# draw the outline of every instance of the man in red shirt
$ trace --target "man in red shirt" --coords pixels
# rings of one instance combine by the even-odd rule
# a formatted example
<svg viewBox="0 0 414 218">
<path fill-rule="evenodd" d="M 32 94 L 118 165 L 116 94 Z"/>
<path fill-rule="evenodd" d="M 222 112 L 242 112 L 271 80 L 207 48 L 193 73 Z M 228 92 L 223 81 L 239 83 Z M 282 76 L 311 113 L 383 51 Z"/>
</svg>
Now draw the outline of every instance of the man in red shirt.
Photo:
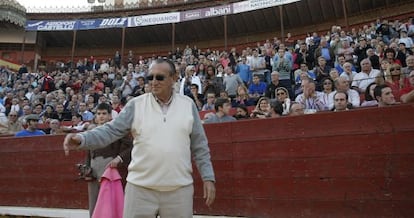
<svg viewBox="0 0 414 218">
<path fill-rule="evenodd" d="M 414 69 L 413 72 L 412 70 L 408 76 L 409 86 L 406 87 L 400 90 L 400 94 L 401 98 L 400 97 L 401 102 L 406 103 L 414 102 Z"/>
</svg>

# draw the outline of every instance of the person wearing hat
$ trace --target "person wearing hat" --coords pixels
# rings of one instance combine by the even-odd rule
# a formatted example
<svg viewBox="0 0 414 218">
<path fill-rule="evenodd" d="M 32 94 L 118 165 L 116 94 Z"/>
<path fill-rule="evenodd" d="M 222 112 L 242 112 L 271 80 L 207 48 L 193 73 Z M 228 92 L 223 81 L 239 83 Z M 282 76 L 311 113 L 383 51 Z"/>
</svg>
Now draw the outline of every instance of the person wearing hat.
<svg viewBox="0 0 414 218">
<path fill-rule="evenodd" d="M 16 137 L 21 137 L 36 136 L 40 136 L 45 135 L 45 132 L 42 131 L 37 129 L 37 127 L 39 120 L 39 116 L 36 114 L 31 114 L 27 116 L 26 117 L 27 128 L 16 133 L 15 136 Z"/>
</svg>

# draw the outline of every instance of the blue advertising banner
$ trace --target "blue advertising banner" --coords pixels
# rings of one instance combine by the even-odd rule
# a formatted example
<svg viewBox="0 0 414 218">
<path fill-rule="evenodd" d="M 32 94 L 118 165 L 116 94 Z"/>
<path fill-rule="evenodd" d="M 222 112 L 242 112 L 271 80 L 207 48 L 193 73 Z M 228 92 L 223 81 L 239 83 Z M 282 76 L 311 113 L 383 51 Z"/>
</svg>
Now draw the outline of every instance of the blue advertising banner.
<svg viewBox="0 0 414 218">
<path fill-rule="evenodd" d="M 57 20 L 51 21 L 44 21 L 28 20 L 26 23 L 26 30 L 29 31 L 64 31 L 75 30 L 77 20 L 65 20 L 55 21 Z"/>
</svg>

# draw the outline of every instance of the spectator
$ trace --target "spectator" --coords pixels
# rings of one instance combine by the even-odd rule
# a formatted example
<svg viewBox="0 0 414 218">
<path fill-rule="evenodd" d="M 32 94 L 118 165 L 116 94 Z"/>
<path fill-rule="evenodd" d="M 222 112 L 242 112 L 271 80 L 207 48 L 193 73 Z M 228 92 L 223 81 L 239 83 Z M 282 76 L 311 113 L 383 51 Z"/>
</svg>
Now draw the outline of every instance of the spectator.
<svg viewBox="0 0 414 218">
<path fill-rule="evenodd" d="M 248 86 L 252 81 L 252 73 L 249 65 L 247 65 L 246 61 L 246 57 L 242 56 L 238 62 L 238 63 L 236 66 L 236 74 L 238 74 L 243 81 L 246 86 Z"/>
<path fill-rule="evenodd" d="M 258 101 L 255 108 L 250 115 L 251 118 L 265 118 L 270 117 L 270 99 L 266 97 L 261 97 Z"/>
<path fill-rule="evenodd" d="M 283 87 L 279 87 L 275 89 L 276 100 L 282 104 L 283 110 L 282 114 L 285 115 L 287 115 L 289 113 L 289 109 L 290 107 L 291 101 L 289 97 L 287 89 Z"/>
<path fill-rule="evenodd" d="M 281 117 L 283 115 L 284 109 L 282 103 L 276 100 L 272 101 L 271 100 L 270 106 L 271 110 L 270 108 L 270 117 L 274 118 L 279 117 Z"/>
<path fill-rule="evenodd" d="M 377 70 L 372 68 L 371 63 L 369 59 L 363 59 L 361 62 L 361 72 L 357 73 L 354 77 L 352 83 L 352 87 L 360 93 L 364 93 L 367 87 L 370 83 L 375 82 L 375 79 L 380 75 L 380 71 Z"/>
<path fill-rule="evenodd" d="M 197 84 L 191 84 L 191 92 L 189 96 L 194 102 L 196 105 L 198 110 L 200 111 L 202 108 L 204 104 L 204 97 L 203 95 L 199 93 L 199 88 Z"/>
<path fill-rule="evenodd" d="M 250 97 L 248 94 L 247 88 L 243 85 L 240 85 L 237 89 L 237 96 L 232 101 L 232 106 L 235 107 L 242 105 L 247 107 L 248 106 L 254 106 L 257 99 L 251 98 Z"/>
<path fill-rule="evenodd" d="M 335 80 L 335 86 L 337 91 L 339 91 L 346 92 L 348 96 L 348 102 L 351 103 L 354 108 L 359 107 L 360 105 L 360 97 L 358 92 L 352 89 L 350 89 L 348 80 L 343 77 L 339 77 L 339 78 Z"/>
<path fill-rule="evenodd" d="M 57 104 L 56 107 L 56 112 L 57 118 L 54 119 L 57 119 L 59 121 L 70 121 L 72 118 L 71 113 L 69 111 L 65 110 L 63 105 L 61 104 Z"/>
<path fill-rule="evenodd" d="M 22 137 L 37 136 L 41 136 L 46 134 L 42 131 L 37 129 L 37 126 L 39 122 L 39 116 L 35 114 L 31 114 L 26 117 L 26 121 L 28 126 L 26 129 L 20 131 L 15 134 L 15 137 Z"/>
<path fill-rule="evenodd" d="M 338 91 L 334 94 L 333 98 L 334 100 L 334 104 L 333 111 L 337 112 L 340 111 L 344 111 L 349 110 L 348 103 L 348 96 L 346 92 Z"/>
<path fill-rule="evenodd" d="M 202 85 L 201 83 L 201 79 L 196 75 L 195 66 L 191 65 L 189 66 L 187 66 L 185 70 L 185 75 L 181 80 L 180 91 L 178 92 L 182 95 L 185 95 L 190 96 L 191 94 L 191 85 L 193 84 L 197 84 L 199 88 L 198 93 L 201 94 L 202 94 L 202 90 L 201 89 Z"/>
<path fill-rule="evenodd" d="M 405 87 L 404 81 L 405 83 L 405 78 L 402 74 L 401 76 L 401 66 L 397 64 L 391 64 L 388 68 L 384 75 L 385 84 L 392 89 L 394 97 L 396 98 L 396 101 L 400 101 L 400 90 Z"/>
<path fill-rule="evenodd" d="M 406 103 L 414 102 L 414 70 L 412 71 L 411 71 L 408 77 L 409 83 L 405 88 L 400 91 L 401 98 L 401 102 Z"/>
<path fill-rule="evenodd" d="M 78 132 L 86 130 L 89 124 L 88 122 L 84 122 L 82 117 L 79 113 L 72 115 L 72 125 L 70 126 L 64 126 L 63 125 L 62 130 L 66 132 L 70 132 L 74 131 Z"/>
<path fill-rule="evenodd" d="M 215 102 L 216 98 L 215 93 L 207 93 L 207 98 L 206 102 L 203 106 L 201 110 L 204 111 L 214 110 Z"/>
<path fill-rule="evenodd" d="M 217 98 L 215 102 L 215 109 L 216 113 L 215 114 L 210 116 L 205 120 L 204 119 L 204 123 L 214 123 L 229 122 L 237 120 L 233 117 L 229 115 L 230 110 L 231 108 L 231 104 L 229 100 L 224 98 Z"/>
<path fill-rule="evenodd" d="M 231 67 L 226 67 L 225 70 L 227 76 L 225 78 L 224 76 L 223 84 L 225 88 L 225 90 L 230 98 L 233 99 L 236 97 L 237 93 L 237 89 L 240 85 L 244 84 L 239 75 L 233 73 L 233 68 Z"/>
<path fill-rule="evenodd" d="M 399 48 L 396 57 L 396 59 L 400 61 L 403 68 L 407 66 L 406 61 L 407 56 L 412 55 L 413 55 L 413 53 L 411 49 L 407 48 L 405 43 L 401 42 L 399 44 Z"/>
<path fill-rule="evenodd" d="M 323 100 L 323 94 L 319 92 L 316 91 L 316 86 L 314 82 L 310 81 L 304 85 L 304 89 L 303 93 L 297 96 L 295 100 L 295 101 L 304 105 L 305 113 L 314 113 L 318 111 L 322 111 L 325 110 L 325 106 Z"/>
<path fill-rule="evenodd" d="M 317 90 L 320 91 L 322 90 L 322 86 L 321 82 L 324 78 L 329 77 L 329 75 L 331 68 L 327 63 L 326 59 L 323 57 L 321 56 L 317 58 L 317 67 L 316 65 L 314 69 L 314 73 L 316 76 L 316 80 Z"/>
<path fill-rule="evenodd" d="M 289 110 L 289 116 L 297 116 L 306 114 L 304 112 L 304 105 L 300 103 L 296 102 L 292 102 L 291 105 L 290 109 Z"/>
<path fill-rule="evenodd" d="M 217 77 L 215 73 L 215 69 L 214 66 L 210 65 L 208 67 L 207 65 L 207 70 L 205 80 L 203 84 L 204 96 L 207 92 L 208 93 L 214 92 L 217 97 L 219 95 L 220 91 L 224 89 L 223 86 L 223 78 L 221 77 Z"/>
<path fill-rule="evenodd" d="M 377 101 L 378 101 L 378 105 L 379 107 L 383 107 L 388 106 L 395 105 L 396 103 L 395 99 L 392 93 L 392 89 L 386 85 L 379 85 L 375 87 L 374 91 L 374 95 Z"/>
<path fill-rule="evenodd" d="M 258 99 L 259 97 L 264 95 L 266 90 L 266 83 L 260 81 L 259 75 L 255 74 L 254 76 L 253 74 L 253 82 L 250 84 L 249 89 L 249 97 L 254 99 Z"/>
<path fill-rule="evenodd" d="M 379 70 L 380 68 L 380 59 L 378 55 L 376 55 L 374 49 L 370 48 L 366 50 L 367 54 L 367 58 L 371 61 L 372 68 L 375 69 Z"/>
<path fill-rule="evenodd" d="M 122 97 L 126 97 L 132 93 L 134 89 L 137 84 L 136 80 L 133 79 L 132 74 L 131 72 L 127 72 L 126 77 L 123 82 L 121 86 L 119 88 L 122 92 Z"/>
<path fill-rule="evenodd" d="M 367 50 L 371 48 L 371 45 L 367 44 L 366 39 L 367 38 L 361 37 L 360 37 L 358 41 L 358 46 L 355 48 L 354 53 L 357 57 L 357 61 L 356 63 L 357 69 L 358 71 L 362 71 L 362 69 L 358 67 L 363 65 L 360 62 L 368 57 L 367 52 Z"/>
<path fill-rule="evenodd" d="M 343 64 L 343 71 L 340 76 L 341 77 L 343 77 L 347 79 L 350 83 L 352 82 L 354 77 L 354 76 L 358 73 L 353 70 L 353 65 L 350 63 L 347 62 Z"/>
<path fill-rule="evenodd" d="M 236 114 L 233 116 L 238 120 L 249 119 L 249 115 L 247 107 L 243 105 L 240 105 L 236 107 Z"/>
<path fill-rule="evenodd" d="M 335 90 L 334 81 L 330 78 L 324 78 L 326 79 L 322 80 L 323 87 L 322 94 L 322 99 L 323 103 L 325 106 L 325 110 L 330 110 L 333 108 L 334 104 L 334 100 L 333 96 L 335 95 Z"/>
<path fill-rule="evenodd" d="M 49 128 L 46 130 L 46 134 L 51 135 L 63 134 L 63 130 L 60 128 L 60 124 L 59 120 L 55 119 L 51 119 L 53 120 L 50 120 L 49 124 Z"/>
<path fill-rule="evenodd" d="M 264 81 L 268 82 L 265 77 L 266 65 L 265 61 L 263 57 L 259 56 L 259 52 L 257 49 L 253 49 L 253 53 L 252 57 L 248 60 L 247 60 L 246 64 L 250 66 L 250 69 L 253 76 L 257 75 L 260 79 L 260 81 Z"/>
<path fill-rule="evenodd" d="M 407 66 L 403 68 L 402 67 L 402 72 L 405 78 L 408 78 L 410 73 L 410 72 L 414 70 L 414 55 L 410 55 L 406 57 L 406 62 Z"/>
<path fill-rule="evenodd" d="M 8 133 L 9 134 L 14 134 L 22 130 L 23 129 L 23 125 L 22 124 L 18 119 L 18 113 L 15 111 L 11 111 L 8 115 L 7 129 Z"/>
<path fill-rule="evenodd" d="M 86 121 L 90 121 L 93 120 L 94 115 L 93 114 L 93 113 L 88 110 L 87 105 L 86 103 L 82 102 L 79 105 L 79 111 L 78 113 L 82 116 L 82 120 Z"/>
<path fill-rule="evenodd" d="M 276 88 L 280 87 L 279 80 L 279 72 L 275 71 L 274 70 L 271 74 L 271 81 L 269 85 L 267 86 L 265 94 L 265 97 L 272 99 L 275 99 L 276 97 L 275 92 Z"/>
<path fill-rule="evenodd" d="M 293 93 L 291 83 L 291 72 L 290 74 L 291 68 L 291 64 L 292 62 L 290 60 L 286 59 L 285 55 L 286 51 L 283 48 L 279 48 L 277 59 L 275 55 L 274 61 L 275 60 L 273 67 L 273 71 L 277 71 L 279 74 L 279 86 L 285 87 L 289 92 L 289 96 L 293 96 Z"/>
<path fill-rule="evenodd" d="M 361 107 L 365 107 L 376 106 L 378 105 L 378 103 L 375 99 L 374 94 L 374 90 L 377 85 L 376 83 L 371 83 L 367 88 L 364 95 L 365 95 L 364 102 L 362 102 Z"/>
</svg>

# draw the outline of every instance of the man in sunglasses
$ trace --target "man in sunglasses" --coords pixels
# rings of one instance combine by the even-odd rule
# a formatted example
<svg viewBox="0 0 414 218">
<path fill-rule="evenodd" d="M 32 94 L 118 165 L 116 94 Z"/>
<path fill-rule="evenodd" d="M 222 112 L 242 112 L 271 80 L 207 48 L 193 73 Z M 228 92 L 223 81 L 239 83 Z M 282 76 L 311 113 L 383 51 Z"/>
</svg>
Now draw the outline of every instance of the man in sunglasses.
<svg viewBox="0 0 414 218">
<path fill-rule="evenodd" d="M 134 144 L 131 154 L 131 162 L 128 168 L 127 184 L 125 194 L 124 217 L 166 217 L 192 217 L 193 207 L 193 186 L 191 156 L 193 156 L 204 183 L 203 189 L 206 206 L 210 206 L 215 198 L 215 178 L 206 136 L 196 106 L 190 98 L 174 93 L 173 86 L 176 80 L 175 67 L 171 61 L 159 59 L 151 65 L 147 79 L 150 81 L 152 91 L 130 100 L 116 119 L 104 125 L 83 133 L 66 135 L 63 146 L 65 153 L 69 155 L 69 150 L 80 149 L 93 149 L 102 148 L 127 134 L 131 133 L 134 138 Z"/>
</svg>

